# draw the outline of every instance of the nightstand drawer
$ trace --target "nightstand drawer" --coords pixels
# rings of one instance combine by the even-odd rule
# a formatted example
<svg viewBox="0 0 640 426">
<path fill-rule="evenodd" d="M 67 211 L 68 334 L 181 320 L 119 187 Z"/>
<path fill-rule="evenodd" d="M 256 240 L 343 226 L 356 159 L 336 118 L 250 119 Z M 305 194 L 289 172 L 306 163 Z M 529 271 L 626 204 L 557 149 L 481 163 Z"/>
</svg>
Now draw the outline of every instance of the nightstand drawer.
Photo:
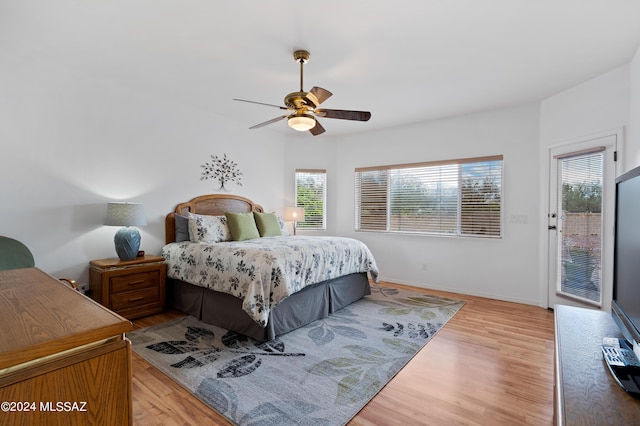
<svg viewBox="0 0 640 426">
<path fill-rule="evenodd" d="M 126 274 L 111 277 L 111 290 L 112 294 L 131 291 L 151 287 L 158 287 L 160 276 L 159 271 L 155 270 L 153 271 L 130 274 Z"/>
<path fill-rule="evenodd" d="M 126 308 L 130 308 L 143 305 L 155 303 L 159 303 L 160 300 L 159 287 L 151 287 L 140 290 L 111 294 L 111 308 L 116 311 Z"/>
</svg>

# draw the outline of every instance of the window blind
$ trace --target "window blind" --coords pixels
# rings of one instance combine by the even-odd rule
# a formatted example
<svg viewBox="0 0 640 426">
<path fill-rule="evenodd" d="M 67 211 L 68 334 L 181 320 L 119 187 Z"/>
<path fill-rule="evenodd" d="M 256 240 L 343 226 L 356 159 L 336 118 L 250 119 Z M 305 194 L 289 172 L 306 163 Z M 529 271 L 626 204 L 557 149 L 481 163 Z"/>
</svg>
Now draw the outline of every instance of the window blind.
<svg viewBox="0 0 640 426">
<path fill-rule="evenodd" d="M 400 232 L 468 236 L 501 237 L 503 156 L 486 157 L 361 168 L 355 169 L 355 182 L 356 230 L 365 231 Z"/>
<path fill-rule="evenodd" d="M 296 206 L 305 208 L 305 221 L 296 223 L 298 228 L 313 230 L 322 230 L 326 229 L 326 170 L 322 169 L 297 169 L 295 173 L 296 191 Z"/>
<path fill-rule="evenodd" d="M 558 272 L 561 292 L 585 301 L 590 301 L 601 305 L 602 227 L 603 223 L 602 210 L 602 195 L 604 160 L 603 148 L 589 151 L 581 151 L 557 157 L 559 170 L 558 191 L 562 207 L 560 219 Z"/>
</svg>

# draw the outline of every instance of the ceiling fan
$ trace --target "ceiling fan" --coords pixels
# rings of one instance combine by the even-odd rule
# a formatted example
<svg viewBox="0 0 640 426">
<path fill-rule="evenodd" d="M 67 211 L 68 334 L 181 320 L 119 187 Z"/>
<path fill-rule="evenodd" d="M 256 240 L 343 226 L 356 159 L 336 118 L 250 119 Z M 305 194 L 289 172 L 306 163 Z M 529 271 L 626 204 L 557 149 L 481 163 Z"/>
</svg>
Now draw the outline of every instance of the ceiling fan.
<svg viewBox="0 0 640 426">
<path fill-rule="evenodd" d="M 233 99 L 239 101 L 275 107 L 287 111 L 287 114 L 250 127 L 250 129 L 256 129 L 277 122 L 286 118 L 290 127 L 299 131 L 304 131 L 308 130 L 314 136 L 324 133 L 325 129 L 318 121 L 316 117 L 351 120 L 358 121 L 367 121 L 371 118 L 371 113 L 367 111 L 362 111 L 342 110 L 318 108 L 318 106 L 332 95 L 328 90 L 315 86 L 308 92 L 303 91 L 303 65 L 309 61 L 310 55 L 308 51 L 302 50 L 298 50 L 293 53 L 294 60 L 300 64 L 300 91 L 289 93 L 284 99 L 284 106 L 270 104 L 241 99 Z"/>
</svg>

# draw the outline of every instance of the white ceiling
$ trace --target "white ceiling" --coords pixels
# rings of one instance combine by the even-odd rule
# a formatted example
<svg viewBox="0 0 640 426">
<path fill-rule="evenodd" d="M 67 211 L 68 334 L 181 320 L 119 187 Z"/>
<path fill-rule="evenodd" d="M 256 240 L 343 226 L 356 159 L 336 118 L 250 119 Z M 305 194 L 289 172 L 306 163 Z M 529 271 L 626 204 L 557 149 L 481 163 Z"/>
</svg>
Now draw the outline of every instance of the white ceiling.
<svg viewBox="0 0 640 426">
<path fill-rule="evenodd" d="M 237 124 L 239 131 L 282 114 L 278 109 L 232 101 L 233 97 L 280 105 L 287 93 L 299 90 L 298 64 L 293 60 L 292 51 L 302 48 L 311 51 L 311 60 L 305 67 L 305 91 L 316 85 L 332 91 L 334 95 L 322 105 L 327 108 L 369 110 L 373 117 L 366 123 L 325 119 L 321 121 L 327 131 L 322 137 L 351 134 L 543 99 L 628 62 L 640 45 L 640 0 L 377 0 L 271 1 L 243 0 L 0 0 L 0 49 L 10 53 L 1 57 L 30 59 L 68 70 L 107 87 L 113 84 L 186 104 L 227 118 Z M 294 132 L 282 121 L 251 132 Z"/>
</svg>

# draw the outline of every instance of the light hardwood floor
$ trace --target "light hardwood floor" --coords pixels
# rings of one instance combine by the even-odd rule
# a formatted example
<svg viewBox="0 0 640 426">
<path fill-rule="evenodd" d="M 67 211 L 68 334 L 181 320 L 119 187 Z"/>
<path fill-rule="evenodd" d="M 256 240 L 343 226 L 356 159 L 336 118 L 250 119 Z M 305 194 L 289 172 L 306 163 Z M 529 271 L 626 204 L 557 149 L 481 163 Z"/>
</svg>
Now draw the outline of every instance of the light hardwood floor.
<svg viewBox="0 0 640 426">
<path fill-rule="evenodd" d="M 554 338 L 553 312 L 537 307 L 470 296 L 416 288 L 388 283 L 381 284 L 465 300 L 465 305 L 411 361 L 360 412 L 349 424 L 366 426 L 383 425 L 551 425 L 553 414 L 553 368 Z M 133 358 L 133 405 L 134 425 L 230 425 L 225 419 L 134 353 Z M 167 312 L 134 321 L 134 328 L 141 328 L 181 316 L 177 312 Z"/>
</svg>

